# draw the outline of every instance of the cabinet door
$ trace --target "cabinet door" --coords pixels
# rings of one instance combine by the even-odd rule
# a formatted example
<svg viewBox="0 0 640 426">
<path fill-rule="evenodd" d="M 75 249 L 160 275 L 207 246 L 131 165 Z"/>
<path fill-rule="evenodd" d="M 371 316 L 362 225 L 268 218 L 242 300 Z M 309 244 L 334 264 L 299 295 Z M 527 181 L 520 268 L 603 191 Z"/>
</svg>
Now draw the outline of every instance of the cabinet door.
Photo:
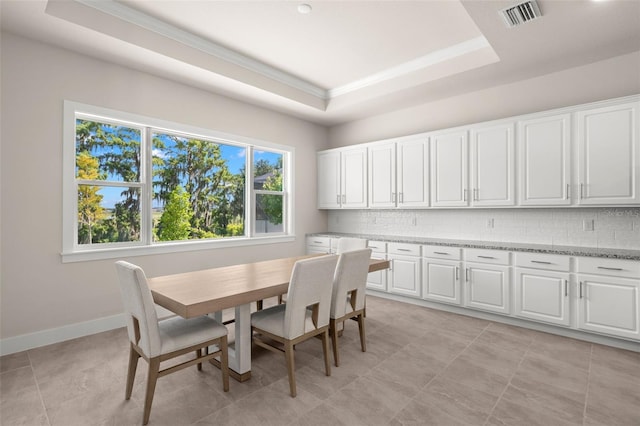
<svg viewBox="0 0 640 426">
<path fill-rule="evenodd" d="M 519 317 L 565 326 L 570 326 L 569 274 L 549 271 L 521 268 L 516 268 L 514 289 L 515 299 L 514 314 Z"/>
<path fill-rule="evenodd" d="M 424 299 L 460 305 L 461 301 L 460 274 L 460 262 L 454 262 L 432 259 L 422 259 L 422 296 Z"/>
<path fill-rule="evenodd" d="M 396 187 L 396 150 L 395 143 L 394 142 L 369 146 L 368 154 L 369 196 L 369 207 L 376 208 L 386 208 L 395 207 L 397 198 Z"/>
<path fill-rule="evenodd" d="M 514 152 L 513 123 L 496 126 L 471 130 L 471 141 L 472 153 L 471 158 L 472 206 L 506 206 L 515 205 L 515 186 L 514 167 L 515 157 Z"/>
<path fill-rule="evenodd" d="M 569 190 L 570 178 L 570 114 L 559 115 L 523 121 L 518 124 L 519 170 L 520 185 L 519 190 L 519 200 L 521 205 L 541 206 L 550 205 L 569 205 L 571 201 Z"/>
<path fill-rule="evenodd" d="M 579 179 L 579 205 L 605 204 L 640 204 L 639 188 L 640 184 L 640 148 L 638 139 L 640 106 L 636 102 L 576 112 L 576 131 L 579 153 L 578 173 Z"/>
<path fill-rule="evenodd" d="M 429 191 L 428 178 L 429 174 L 428 155 L 428 140 L 422 138 L 417 140 L 398 142 L 397 147 L 397 201 L 398 206 L 403 207 L 424 207 L 429 205 Z"/>
<path fill-rule="evenodd" d="M 341 187 L 342 201 L 342 207 L 355 208 L 367 207 L 367 148 L 358 148 L 356 149 L 349 149 L 341 151 L 342 165 L 342 183 Z"/>
<path fill-rule="evenodd" d="M 467 131 L 460 131 L 431 136 L 431 206 L 436 207 L 468 206 L 467 189 Z"/>
<path fill-rule="evenodd" d="M 369 289 L 380 291 L 387 291 L 387 270 L 380 270 L 382 271 L 377 271 L 369 273 L 368 276 L 366 286 Z"/>
<path fill-rule="evenodd" d="M 317 198 L 318 208 L 322 209 L 333 208 L 339 208 L 341 204 L 341 184 L 340 180 L 341 168 L 341 157 L 339 151 L 326 152 L 318 153 L 317 158 Z"/>
<path fill-rule="evenodd" d="M 510 314 L 509 291 L 510 284 L 509 275 L 509 267 L 505 266 L 500 266 L 477 264 L 466 264 L 465 273 L 466 289 L 464 297 L 465 306 L 498 313 L 506 314 Z"/>
<path fill-rule="evenodd" d="M 420 297 L 420 257 L 408 256 L 389 255 L 392 264 L 388 274 L 388 290 L 393 293 L 417 297 Z"/>
<path fill-rule="evenodd" d="M 640 280 L 636 280 L 605 276 L 587 275 L 578 275 L 578 324 L 579 328 L 611 335 L 635 339 L 640 339 Z"/>
</svg>

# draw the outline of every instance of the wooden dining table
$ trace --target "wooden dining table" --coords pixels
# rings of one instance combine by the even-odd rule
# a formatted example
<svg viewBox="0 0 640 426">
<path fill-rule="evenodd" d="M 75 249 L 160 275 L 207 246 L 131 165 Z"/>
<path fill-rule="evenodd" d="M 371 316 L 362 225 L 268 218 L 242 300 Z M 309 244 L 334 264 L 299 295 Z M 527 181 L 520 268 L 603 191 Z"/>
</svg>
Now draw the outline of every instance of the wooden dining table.
<svg viewBox="0 0 640 426">
<path fill-rule="evenodd" d="M 299 260 L 317 256 L 313 254 L 215 268 L 149 278 L 148 281 L 155 303 L 186 319 L 206 315 L 214 316 L 218 321 L 222 322 L 222 310 L 231 308 L 235 309 L 234 327 L 235 340 L 229 349 L 229 361 L 230 375 L 239 381 L 248 380 L 251 376 L 251 303 L 287 293 L 292 270 L 295 263 Z M 371 258 L 369 272 L 373 272 L 389 268 L 389 260 Z"/>
</svg>

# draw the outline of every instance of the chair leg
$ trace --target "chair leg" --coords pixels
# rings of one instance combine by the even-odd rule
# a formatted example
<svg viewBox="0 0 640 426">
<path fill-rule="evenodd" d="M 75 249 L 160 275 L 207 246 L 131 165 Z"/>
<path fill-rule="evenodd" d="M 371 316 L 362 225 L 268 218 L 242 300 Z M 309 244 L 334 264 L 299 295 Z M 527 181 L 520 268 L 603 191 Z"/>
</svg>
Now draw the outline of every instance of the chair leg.
<svg viewBox="0 0 640 426">
<path fill-rule="evenodd" d="M 362 352 L 366 352 L 365 328 L 364 315 L 365 314 L 360 314 L 359 316 L 358 314 L 358 322 L 360 338 Z"/>
<path fill-rule="evenodd" d="M 257 302 L 256 300 L 256 305 L 257 311 L 261 311 L 263 308 L 263 300 L 258 300 Z"/>
<path fill-rule="evenodd" d="M 335 319 L 330 319 L 330 331 L 329 331 L 331 338 L 333 352 L 334 362 L 336 367 L 340 366 L 339 365 L 338 341 L 337 336 L 337 325 Z"/>
<path fill-rule="evenodd" d="M 294 352 L 294 348 L 290 341 L 287 341 L 284 346 L 289 380 L 290 388 L 290 392 L 292 397 L 296 397 L 297 392 L 296 392 L 295 369 Z"/>
<path fill-rule="evenodd" d="M 197 349 L 196 352 L 196 358 L 200 358 L 202 355 L 202 351 L 201 349 Z M 197 369 L 198 371 L 202 371 L 202 364 L 201 362 L 197 364 Z"/>
<path fill-rule="evenodd" d="M 326 330 L 325 331 L 322 335 L 322 341 L 323 349 L 325 364 L 325 370 L 326 376 L 330 376 L 331 374 L 331 370 L 329 358 L 329 332 L 330 331 Z"/>
<path fill-rule="evenodd" d="M 131 396 L 138 362 L 140 356 L 136 350 L 134 349 L 132 343 L 130 346 L 130 351 L 128 369 L 126 386 L 125 393 L 125 400 L 129 400 Z"/>
<path fill-rule="evenodd" d="M 229 392 L 229 380 L 228 357 L 228 345 L 227 336 L 222 336 L 219 343 L 221 352 L 220 363 L 220 368 L 222 373 L 223 387 L 224 392 Z"/>
<path fill-rule="evenodd" d="M 278 304 L 282 304 L 283 302 L 283 297 L 284 296 L 280 295 L 278 297 Z"/>
<path fill-rule="evenodd" d="M 145 398 L 143 420 L 143 425 L 146 425 L 148 423 L 153 399 L 157 380 L 159 376 L 160 359 L 159 357 L 149 358 L 149 368 L 148 373 L 147 386 Z"/>
</svg>

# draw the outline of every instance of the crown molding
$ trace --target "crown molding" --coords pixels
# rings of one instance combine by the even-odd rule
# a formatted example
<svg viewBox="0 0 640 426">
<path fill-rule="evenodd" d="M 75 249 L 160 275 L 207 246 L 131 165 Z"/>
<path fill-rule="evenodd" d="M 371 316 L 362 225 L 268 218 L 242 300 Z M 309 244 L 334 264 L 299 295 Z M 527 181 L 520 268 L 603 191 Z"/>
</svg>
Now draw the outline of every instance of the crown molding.
<svg viewBox="0 0 640 426">
<path fill-rule="evenodd" d="M 327 90 L 312 84 L 302 79 L 227 48 L 221 45 L 186 31 L 120 3 L 110 0 L 73 0 L 76 2 L 110 15 L 198 50 L 249 70 L 324 100 L 327 100 Z"/>
<path fill-rule="evenodd" d="M 388 80 L 394 79 L 407 74 L 424 69 L 436 64 L 491 46 L 484 36 L 480 36 L 452 46 L 432 52 L 426 55 L 401 64 L 344 85 L 327 90 L 329 99 L 375 85 Z"/>
<path fill-rule="evenodd" d="M 296 76 L 268 65 L 264 63 L 172 25 L 168 23 L 113 0 L 72 0 L 75 2 L 102 12 L 200 51 L 248 70 L 325 101 L 353 92 L 427 68 L 431 66 L 490 46 L 485 37 L 480 36 L 428 54 L 363 78 L 354 81 L 331 89 L 322 88 Z"/>
</svg>

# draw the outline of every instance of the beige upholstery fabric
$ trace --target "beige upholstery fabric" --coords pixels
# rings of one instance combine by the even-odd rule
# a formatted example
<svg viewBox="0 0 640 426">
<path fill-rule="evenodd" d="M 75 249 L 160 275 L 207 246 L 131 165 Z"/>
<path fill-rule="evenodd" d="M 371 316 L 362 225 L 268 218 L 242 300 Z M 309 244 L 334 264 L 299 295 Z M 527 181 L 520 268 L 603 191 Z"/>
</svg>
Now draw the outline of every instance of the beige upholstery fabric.
<svg viewBox="0 0 640 426">
<path fill-rule="evenodd" d="M 343 237 L 338 239 L 337 254 L 340 254 L 348 251 L 352 251 L 367 248 L 367 240 L 358 238 L 347 237 Z"/>
<path fill-rule="evenodd" d="M 227 334 L 227 329 L 212 318 L 206 317 L 187 319 L 176 317 L 158 321 L 154 303 L 144 272 L 140 267 L 124 261 L 117 261 L 116 265 L 127 319 L 127 329 L 131 343 L 137 344 L 147 357 L 151 358 L 195 345 L 208 340 L 216 339 Z M 137 318 L 140 332 L 140 341 L 136 342 L 135 330 L 133 318 Z"/>
<path fill-rule="evenodd" d="M 345 252 L 340 255 L 336 269 L 332 292 L 332 300 L 330 314 L 330 318 L 339 318 L 355 310 L 359 310 L 364 309 L 365 305 L 366 282 L 368 274 L 370 260 L 372 250 L 368 248 L 358 250 Z M 352 290 L 357 290 L 356 297 L 355 306 L 352 307 L 350 297 Z"/>
<path fill-rule="evenodd" d="M 309 315 L 308 306 L 318 303 L 318 319 L 317 328 L 327 326 L 329 322 L 329 312 L 331 300 L 332 284 L 338 257 L 333 255 L 328 255 L 298 261 L 294 266 L 289 284 L 287 304 L 283 305 L 277 305 L 252 314 L 252 326 L 265 330 L 282 330 L 273 334 L 292 340 L 310 331 L 308 321 Z"/>
</svg>

